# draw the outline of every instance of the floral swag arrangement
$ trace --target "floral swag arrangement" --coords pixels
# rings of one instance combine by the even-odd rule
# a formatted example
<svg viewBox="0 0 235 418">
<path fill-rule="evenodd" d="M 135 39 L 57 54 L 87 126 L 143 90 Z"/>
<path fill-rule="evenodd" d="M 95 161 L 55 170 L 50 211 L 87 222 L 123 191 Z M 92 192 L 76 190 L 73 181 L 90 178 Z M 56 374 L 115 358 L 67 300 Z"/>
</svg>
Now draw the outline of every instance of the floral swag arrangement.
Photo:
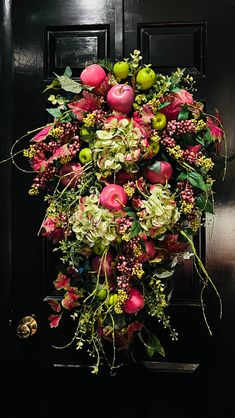
<svg viewBox="0 0 235 418">
<path fill-rule="evenodd" d="M 72 74 L 70 67 L 66 68 L 63 75 L 56 75 L 52 82 L 44 91 L 53 89 L 54 93 L 47 97 L 52 106 L 46 109 L 53 118 L 53 122 L 28 133 L 32 137 L 29 146 L 23 152 L 35 174 L 29 195 L 43 194 L 47 206 L 39 233 L 52 242 L 54 251 L 58 253 L 61 266 L 53 283 L 57 293 L 62 295 L 48 301 L 53 311 L 49 318 L 50 328 L 58 327 L 64 315 L 69 314 L 75 324 L 75 330 L 65 347 L 74 344 L 78 350 L 88 351 L 92 361 L 92 372 L 97 373 L 100 365 L 106 363 L 112 371 L 116 368 L 116 350 L 132 351 L 135 339 L 140 339 L 150 357 L 165 354 L 159 338 L 147 326 L 148 319 L 156 318 L 156 326 L 168 330 L 171 338 L 177 341 L 177 332 L 173 327 L 167 310 L 170 303 L 172 291 L 168 278 L 174 274 L 175 265 L 192 256 L 201 285 L 201 298 L 203 315 L 210 332 L 203 306 L 203 291 L 207 285 L 212 286 L 220 300 L 219 294 L 197 253 L 192 239 L 202 224 L 206 212 L 213 213 L 213 184 L 212 169 L 219 158 L 224 131 L 218 112 L 213 115 L 207 114 L 202 103 L 194 99 L 195 80 L 179 68 L 169 76 L 155 72 L 150 65 L 143 65 L 140 51 L 136 50 L 128 58 L 114 62 L 104 60 L 87 66 L 81 73 L 79 83 L 71 78 Z"/>
</svg>

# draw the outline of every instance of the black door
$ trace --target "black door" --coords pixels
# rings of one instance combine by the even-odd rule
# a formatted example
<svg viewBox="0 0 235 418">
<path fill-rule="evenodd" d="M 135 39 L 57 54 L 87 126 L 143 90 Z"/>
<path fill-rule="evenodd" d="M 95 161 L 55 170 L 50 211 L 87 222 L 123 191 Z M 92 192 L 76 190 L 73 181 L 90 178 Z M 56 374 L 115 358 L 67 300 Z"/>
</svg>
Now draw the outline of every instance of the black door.
<svg viewBox="0 0 235 418">
<path fill-rule="evenodd" d="M 74 350 L 57 351 L 50 348 L 54 341 L 48 326 L 46 300 L 50 296 L 51 274 L 51 257 L 37 233 L 41 223 L 41 208 L 37 198 L 28 197 L 28 190 L 32 179 L 29 174 L 20 173 L 13 164 L 1 166 L 2 228 L 1 240 L 2 302 L 4 323 L 3 334 L 7 344 L 6 355 L 3 359 L 9 383 L 6 388 L 8 417 L 12 418 L 17 415 L 41 417 L 73 415 L 78 414 L 89 417 L 127 416 L 131 418 L 225 418 L 233 416 L 234 370 L 233 340 L 235 336 L 233 324 L 235 317 L 233 309 L 234 289 L 234 189 L 233 185 L 234 161 L 229 158 L 225 182 L 219 179 L 216 198 L 216 217 L 212 220 L 208 219 L 208 226 L 198 237 L 198 248 L 221 294 L 224 308 L 223 319 L 218 322 L 217 303 L 208 291 L 208 314 L 214 335 L 209 336 L 202 317 L 192 262 L 188 263 L 177 281 L 171 310 L 179 336 L 179 342 L 168 343 L 166 362 L 125 366 L 114 378 L 104 374 L 93 376 L 87 368 L 79 367 L 84 363 Z M 227 134 L 227 151 L 230 158 L 234 152 L 233 130 L 234 124 L 233 111 L 235 98 L 233 45 L 235 39 L 234 30 L 235 2 L 219 0 L 216 5 L 209 0 L 199 1 L 192 4 L 183 0 L 165 3 L 152 0 L 102 1 L 53 0 L 31 1 L 3 0 L 1 6 L 2 21 L 1 30 L 1 157 L 7 156 L 12 144 L 21 136 L 46 122 L 44 88 L 51 81 L 54 72 L 59 73 L 68 65 L 72 68 L 74 77 L 78 77 L 84 65 L 98 58 L 128 57 L 135 48 L 140 50 L 146 63 L 151 62 L 155 70 L 168 73 L 177 67 L 187 68 L 197 81 L 197 95 L 212 111 L 216 106 L 220 111 Z M 36 319 L 37 330 L 34 336 L 24 339 L 17 337 L 17 327 L 21 319 L 28 315 Z M 23 138 L 16 150 L 27 144 L 27 138 Z M 19 155 L 17 161 L 27 170 Z"/>
</svg>

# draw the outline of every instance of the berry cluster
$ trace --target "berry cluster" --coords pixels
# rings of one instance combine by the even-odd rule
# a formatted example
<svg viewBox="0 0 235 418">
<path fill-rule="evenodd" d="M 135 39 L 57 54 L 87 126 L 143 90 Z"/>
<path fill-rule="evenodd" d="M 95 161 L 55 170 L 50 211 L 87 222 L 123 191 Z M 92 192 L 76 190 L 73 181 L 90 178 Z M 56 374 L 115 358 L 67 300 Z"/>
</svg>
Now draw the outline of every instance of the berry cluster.
<svg viewBox="0 0 235 418">
<path fill-rule="evenodd" d="M 117 218 L 116 221 L 117 227 L 119 234 L 123 235 L 131 228 L 132 224 L 132 220 L 129 218 L 121 217 L 123 218 Z"/>
<path fill-rule="evenodd" d="M 133 279 L 139 279 L 143 276 L 144 272 L 142 268 L 142 263 L 137 259 L 141 255 L 140 238 L 136 237 L 128 242 L 123 244 L 123 253 L 118 258 L 116 267 L 117 271 L 121 273 L 117 278 L 117 287 L 120 289 L 127 290 L 131 288 L 132 283 Z"/>
<path fill-rule="evenodd" d="M 61 139 L 66 140 L 71 138 L 78 134 L 79 130 L 79 125 L 78 121 L 75 121 L 71 122 L 58 123 L 57 127 L 60 128 L 61 134 Z"/>
<path fill-rule="evenodd" d="M 39 193 L 39 189 L 45 190 L 46 189 L 49 193 L 52 189 L 52 185 L 49 184 L 53 181 L 53 180 L 55 176 L 58 172 L 58 169 L 52 164 L 48 164 L 44 171 L 38 173 L 38 174 L 34 179 L 33 184 L 30 189 L 29 192 L 30 195 L 35 195 Z"/>
</svg>

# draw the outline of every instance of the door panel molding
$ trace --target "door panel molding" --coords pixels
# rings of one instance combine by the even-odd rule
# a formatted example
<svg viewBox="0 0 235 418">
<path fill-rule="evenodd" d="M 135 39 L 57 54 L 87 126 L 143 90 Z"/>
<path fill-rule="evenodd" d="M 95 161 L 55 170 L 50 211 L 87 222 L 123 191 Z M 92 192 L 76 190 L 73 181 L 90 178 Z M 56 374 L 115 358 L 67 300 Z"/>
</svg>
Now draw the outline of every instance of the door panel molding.
<svg viewBox="0 0 235 418">
<path fill-rule="evenodd" d="M 68 66 L 72 69 L 73 78 L 78 78 L 85 66 L 95 62 L 99 59 L 110 57 L 110 24 L 101 24 L 99 25 L 87 25 L 46 27 L 45 30 L 44 79 L 49 80 L 55 77 L 54 73 L 60 74 Z"/>
<path fill-rule="evenodd" d="M 184 23 L 177 22 L 164 23 L 141 23 L 137 24 L 137 41 L 138 49 L 142 51 L 143 59 L 143 63 L 152 63 L 152 67 L 162 72 L 169 73 L 176 69 L 178 67 L 186 69 L 186 72 L 196 78 L 202 78 L 206 76 L 206 59 L 205 50 L 206 42 L 207 22 L 201 22 Z"/>
</svg>

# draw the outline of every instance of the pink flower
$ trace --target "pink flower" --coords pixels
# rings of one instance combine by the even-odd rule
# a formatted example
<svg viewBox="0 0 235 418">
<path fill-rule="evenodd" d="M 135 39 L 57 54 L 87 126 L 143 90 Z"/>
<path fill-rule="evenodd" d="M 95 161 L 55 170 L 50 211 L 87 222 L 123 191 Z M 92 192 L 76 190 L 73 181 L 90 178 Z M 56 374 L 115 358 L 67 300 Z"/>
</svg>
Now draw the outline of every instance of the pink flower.
<svg viewBox="0 0 235 418">
<path fill-rule="evenodd" d="M 98 95 L 100 95 L 106 97 L 108 92 L 112 86 L 109 81 L 110 79 L 110 75 L 106 76 L 103 82 L 99 85 L 94 88 L 94 92 Z"/>
<path fill-rule="evenodd" d="M 168 95 L 164 97 L 164 102 L 169 102 L 171 103 L 161 109 L 161 112 L 164 113 L 168 120 L 177 119 L 177 117 L 181 110 L 184 104 L 188 104 L 189 105 L 193 104 L 194 101 L 193 96 L 186 90 L 182 89 L 178 92 L 173 92 Z"/>
<path fill-rule="evenodd" d="M 136 111 L 134 112 L 133 116 L 134 126 L 139 128 L 140 130 L 142 135 L 146 138 L 150 138 L 152 130 L 151 127 L 151 119 L 152 119 L 154 115 L 152 111 L 153 110 L 146 106 L 143 106 L 143 109 L 141 113 Z"/>
<path fill-rule="evenodd" d="M 46 233 L 49 233 L 54 231 L 55 229 L 55 222 L 52 218 L 48 218 L 43 222 L 42 226 L 45 230 Z"/>
<path fill-rule="evenodd" d="M 51 328 L 54 328 L 58 326 L 61 318 L 61 315 L 50 315 L 48 319 L 50 322 L 49 324 Z"/>
<path fill-rule="evenodd" d="M 74 102 L 68 104 L 68 106 L 73 112 L 77 117 L 78 120 L 82 120 L 85 112 L 92 112 L 92 111 L 100 109 L 100 98 L 95 95 L 87 91 L 83 91 L 82 96 L 83 94 L 83 98 L 78 101 Z"/>
<path fill-rule="evenodd" d="M 61 224 L 61 222 L 58 218 L 54 217 L 56 218 L 47 218 L 42 224 L 42 236 L 44 236 L 46 237 L 54 243 L 58 243 L 60 241 L 64 238 L 64 229 Z"/>
</svg>

